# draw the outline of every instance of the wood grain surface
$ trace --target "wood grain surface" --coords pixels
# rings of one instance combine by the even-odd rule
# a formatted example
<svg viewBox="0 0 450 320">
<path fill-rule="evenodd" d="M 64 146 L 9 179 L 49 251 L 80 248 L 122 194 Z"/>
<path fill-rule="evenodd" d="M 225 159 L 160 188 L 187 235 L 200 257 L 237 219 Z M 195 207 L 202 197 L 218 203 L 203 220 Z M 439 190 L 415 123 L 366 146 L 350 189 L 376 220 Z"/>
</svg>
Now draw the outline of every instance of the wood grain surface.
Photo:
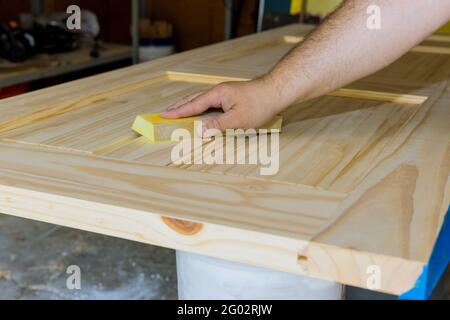
<svg viewBox="0 0 450 320">
<path fill-rule="evenodd" d="M 278 173 L 271 176 L 260 176 L 260 166 L 247 164 L 221 165 L 188 164 L 174 165 L 169 154 L 176 143 L 151 144 L 130 129 L 136 115 L 160 112 L 172 103 L 187 95 L 225 81 L 241 81 L 257 77 L 269 69 L 310 31 L 310 26 L 293 25 L 191 51 L 0 101 L 0 212 L 36 220 L 177 249 L 195 252 L 226 259 L 335 281 L 367 288 L 369 266 L 376 265 L 382 270 L 381 286 L 375 290 L 399 295 L 411 288 L 428 262 L 450 201 L 450 89 L 448 82 L 450 71 L 450 40 L 446 37 L 432 37 L 383 70 L 326 96 L 295 104 L 283 113 L 283 128 L 280 137 L 280 164 Z M 210 150 L 214 141 L 204 141 L 190 156 Z M 242 147 L 249 157 L 249 141 L 244 140 L 235 146 L 236 153 Z"/>
</svg>

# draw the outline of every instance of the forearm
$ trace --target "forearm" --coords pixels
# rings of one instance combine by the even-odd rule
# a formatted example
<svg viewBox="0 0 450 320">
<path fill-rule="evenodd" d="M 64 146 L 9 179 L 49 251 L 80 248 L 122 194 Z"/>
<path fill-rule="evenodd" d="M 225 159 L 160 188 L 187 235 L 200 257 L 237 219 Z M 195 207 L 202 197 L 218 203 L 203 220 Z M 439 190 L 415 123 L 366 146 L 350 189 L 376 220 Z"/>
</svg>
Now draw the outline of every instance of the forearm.
<svg viewBox="0 0 450 320">
<path fill-rule="evenodd" d="M 300 44 L 283 59 L 269 74 L 264 77 L 267 82 L 276 87 L 279 98 L 280 109 L 284 108 L 299 100 L 307 100 L 330 92 L 381 69 L 394 61 L 433 32 L 440 26 L 450 19 L 450 1 L 434 0 L 348 0 L 327 19 Z M 367 10 L 369 5 L 378 5 L 381 10 L 381 29 L 370 30 L 367 26 L 368 15 Z"/>
<path fill-rule="evenodd" d="M 450 19 L 450 0 L 347 0 L 339 9 L 275 66 L 273 70 L 264 76 L 253 81 L 225 82 L 207 91 L 189 96 L 169 107 L 169 111 L 165 112 L 162 116 L 169 118 L 187 117 L 201 113 L 212 107 L 221 108 L 224 113 L 203 123 L 203 129 L 250 128 L 257 128 L 265 124 L 285 108 L 298 101 L 302 101 L 326 94 L 374 72 L 390 64 Z M 381 29 L 370 30 L 367 26 L 367 21 L 370 16 L 367 12 L 368 5 L 377 5 L 381 11 Z"/>
</svg>

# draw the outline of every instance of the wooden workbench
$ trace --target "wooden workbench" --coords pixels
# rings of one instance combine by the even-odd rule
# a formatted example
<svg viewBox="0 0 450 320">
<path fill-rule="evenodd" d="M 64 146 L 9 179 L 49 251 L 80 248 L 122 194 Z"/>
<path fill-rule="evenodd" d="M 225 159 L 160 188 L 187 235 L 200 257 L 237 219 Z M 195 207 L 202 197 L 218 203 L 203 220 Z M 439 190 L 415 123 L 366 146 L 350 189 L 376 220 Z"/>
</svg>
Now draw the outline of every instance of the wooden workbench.
<svg viewBox="0 0 450 320">
<path fill-rule="evenodd" d="M 450 196 L 450 88 L 448 84 L 450 69 L 450 42 L 444 37 L 430 39 L 384 70 L 327 96 L 296 105 L 284 112 L 284 125 L 280 140 L 280 170 L 275 176 L 260 176 L 257 165 L 172 165 L 170 158 L 172 143 L 151 145 L 129 128 L 137 114 L 159 112 L 185 95 L 227 80 L 251 79 L 265 72 L 309 31 L 310 27 L 294 25 L 188 52 L 0 101 L 0 212 L 22 217 L 142 242 L 325 279 L 366 288 L 370 266 L 377 265 L 382 273 L 380 291 L 401 295 L 412 288 L 428 263 L 448 208 Z"/>
</svg>

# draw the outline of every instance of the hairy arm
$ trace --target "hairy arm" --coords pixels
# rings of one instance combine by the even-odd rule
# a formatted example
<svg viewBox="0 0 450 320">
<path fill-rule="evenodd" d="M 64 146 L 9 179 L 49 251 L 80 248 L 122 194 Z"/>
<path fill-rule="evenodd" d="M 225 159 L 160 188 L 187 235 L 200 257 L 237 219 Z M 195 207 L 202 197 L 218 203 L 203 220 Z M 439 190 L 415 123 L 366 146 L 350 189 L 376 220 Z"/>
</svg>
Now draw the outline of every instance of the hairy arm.
<svg viewBox="0 0 450 320">
<path fill-rule="evenodd" d="M 171 106 L 163 116 L 170 118 L 184 117 L 198 114 L 212 107 L 222 108 L 224 113 L 204 124 L 204 129 L 215 128 L 222 130 L 229 128 L 256 128 L 267 122 L 275 115 L 295 102 L 308 100 L 328 93 L 381 69 L 397 59 L 428 36 L 450 19 L 450 0 L 347 0 L 302 42 L 287 55 L 267 74 L 260 78 L 245 82 L 227 82 L 219 85 L 208 91 L 194 94 Z M 371 4 L 380 7 L 381 28 L 372 30 L 366 26 L 370 14 L 366 11 Z"/>
<path fill-rule="evenodd" d="M 432 33 L 450 19 L 450 1 L 432 0 L 385 0 L 371 1 L 351 0 L 346 2 L 337 10 L 304 41 L 280 62 L 269 75 L 280 92 L 283 104 L 290 104 L 299 99 L 308 99 L 323 95 L 379 70 L 393 62 Z M 370 30 L 367 26 L 369 15 L 366 10 L 371 5 L 377 5 L 380 9 L 381 29 Z"/>
</svg>

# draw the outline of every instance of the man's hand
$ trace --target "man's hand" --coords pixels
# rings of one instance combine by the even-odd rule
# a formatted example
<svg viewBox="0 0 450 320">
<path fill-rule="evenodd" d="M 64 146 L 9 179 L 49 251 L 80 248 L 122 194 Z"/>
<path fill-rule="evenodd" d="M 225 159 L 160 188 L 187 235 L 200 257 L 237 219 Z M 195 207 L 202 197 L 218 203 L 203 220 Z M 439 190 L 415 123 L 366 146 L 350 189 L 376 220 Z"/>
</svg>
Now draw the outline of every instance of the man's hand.
<svg viewBox="0 0 450 320">
<path fill-rule="evenodd" d="M 276 89 L 276 86 L 272 85 L 268 79 L 262 78 L 256 80 L 237 82 L 228 82 L 222 83 L 207 91 L 193 94 L 170 106 L 166 112 L 161 115 L 166 118 L 174 118 L 187 117 L 199 114 L 211 108 L 220 108 L 225 112 L 221 115 L 208 120 L 203 123 L 203 130 L 202 135 L 206 137 L 208 129 L 218 129 L 222 131 L 229 128 L 231 129 L 240 128 L 242 129 L 257 128 L 269 122 L 282 109 Z"/>
<path fill-rule="evenodd" d="M 450 0 L 414 0 L 402 1 L 380 0 L 347 0 L 302 42 L 279 62 L 268 74 L 259 79 L 246 82 L 232 82 L 220 84 L 211 90 L 191 96 L 172 106 L 163 116 L 169 118 L 175 118 L 196 115 L 212 107 L 223 109 L 224 114 L 207 122 L 203 129 L 256 128 L 263 125 L 283 109 L 294 103 L 311 99 L 331 92 L 365 76 L 369 75 L 393 62 L 450 19 Z M 373 31 L 367 27 L 368 14 L 367 9 L 369 5 L 378 5 L 381 11 L 382 27 Z"/>
</svg>

